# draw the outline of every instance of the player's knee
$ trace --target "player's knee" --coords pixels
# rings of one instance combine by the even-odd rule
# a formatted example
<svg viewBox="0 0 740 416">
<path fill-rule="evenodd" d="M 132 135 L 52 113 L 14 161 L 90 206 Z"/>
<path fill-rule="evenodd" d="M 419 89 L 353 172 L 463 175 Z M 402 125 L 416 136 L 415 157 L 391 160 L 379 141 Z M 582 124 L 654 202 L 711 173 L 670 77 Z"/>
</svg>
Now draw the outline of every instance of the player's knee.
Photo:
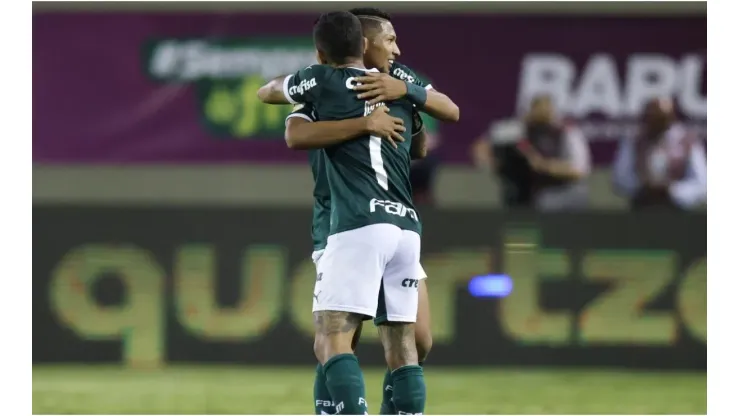
<svg viewBox="0 0 740 416">
<path fill-rule="evenodd" d="M 314 341 L 314 354 L 316 358 L 321 364 L 325 364 L 330 359 L 334 356 L 345 353 L 350 353 L 353 351 L 349 347 L 349 338 L 344 342 L 341 340 L 335 339 L 338 337 L 332 337 L 321 335 L 316 335 Z"/>
<path fill-rule="evenodd" d="M 432 348 L 433 341 L 431 331 L 426 330 L 422 331 L 416 330 L 416 344 L 418 359 L 420 361 L 425 361 L 430 352 Z"/>
<path fill-rule="evenodd" d="M 329 336 L 319 334 L 315 336 L 314 343 L 314 352 L 315 356 L 320 363 L 324 364 L 331 358 L 336 355 L 343 353 L 348 353 L 352 351 L 348 349 L 348 341 L 346 346 L 342 349 L 341 341 Z"/>
</svg>

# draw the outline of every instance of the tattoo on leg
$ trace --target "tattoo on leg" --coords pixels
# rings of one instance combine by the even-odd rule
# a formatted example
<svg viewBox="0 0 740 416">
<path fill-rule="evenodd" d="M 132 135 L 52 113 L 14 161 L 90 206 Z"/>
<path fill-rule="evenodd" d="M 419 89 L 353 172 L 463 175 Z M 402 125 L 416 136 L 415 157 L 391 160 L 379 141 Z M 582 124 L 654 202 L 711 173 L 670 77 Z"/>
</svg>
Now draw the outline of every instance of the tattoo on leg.
<svg viewBox="0 0 740 416">
<path fill-rule="evenodd" d="M 314 313 L 314 324 L 315 330 L 318 334 L 327 335 L 331 335 L 341 333 L 347 333 L 356 329 L 362 322 L 362 316 L 353 313 L 330 311 L 319 311 Z"/>
<path fill-rule="evenodd" d="M 413 324 L 403 323 L 389 323 L 379 326 L 379 334 L 384 347 L 389 364 L 395 364 L 399 366 L 411 364 L 418 361 L 417 351 L 415 341 L 415 332 Z"/>
</svg>

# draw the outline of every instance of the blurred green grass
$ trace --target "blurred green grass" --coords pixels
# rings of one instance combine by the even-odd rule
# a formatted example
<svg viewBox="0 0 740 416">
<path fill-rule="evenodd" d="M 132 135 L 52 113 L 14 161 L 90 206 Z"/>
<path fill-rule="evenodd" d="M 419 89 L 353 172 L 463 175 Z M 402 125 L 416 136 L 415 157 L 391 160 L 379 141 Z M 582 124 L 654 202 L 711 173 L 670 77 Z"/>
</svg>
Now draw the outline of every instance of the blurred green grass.
<svg viewBox="0 0 740 416">
<path fill-rule="evenodd" d="M 312 414 L 313 367 L 236 367 L 216 366 L 170 367 L 159 370 L 135 370 L 116 367 L 88 366 L 33 366 L 33 414 Z M 425 370 L 428 391 L 427 414 L 706 414 L 706 373 L 665 373 L 556 370 L 469 369 L 427 366 Z M 364 369 L 371 415 L 379 411 L 383 368 Z"/>
</svg>

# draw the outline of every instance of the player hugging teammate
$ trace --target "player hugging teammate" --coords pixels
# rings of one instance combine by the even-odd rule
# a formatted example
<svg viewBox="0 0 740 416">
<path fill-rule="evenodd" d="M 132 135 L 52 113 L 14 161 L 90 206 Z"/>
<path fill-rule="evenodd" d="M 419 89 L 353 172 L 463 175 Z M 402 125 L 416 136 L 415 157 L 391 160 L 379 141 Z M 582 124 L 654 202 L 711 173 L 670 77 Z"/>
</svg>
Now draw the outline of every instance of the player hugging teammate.
<svg viewBox="0 0 740 416">
<path fill-rule="evenodd" d="M 421 364 L 431 347 L 428 300 L 424 280 L 426 276 L 420 264 L 420 243 L 421 223 L 412 203 L 409 170 L 412 156 L 421 157 L 425 154 L 423 124 L 415 109 L 420 109 L 442 120 L 457 121 L 460 112 L 448 97 L 421 83 L 411 70 L 394 61 L 400 54 L 390 16 L 376 9 L 356 9 L 350 12 L 333 12 L 322 15 L 314 26 L 313 35 L 320 63 L 272 81 L 259 90 L 261 101 L 272 104 L 296 103 L 294 111 L 286 121 L 286 140 L 290 148 L 308 149 L 314 180 L 313 258 L 317 267 L 317 279 L 314 293 L 315 355 L 319 362 L 314 390 L 316 413 L 366 414 L 365 386 L 359 364 L 353 352 L 364 320 L 375 317 L 389 369 L 384 384 L 381 414 L 421 414 L 424 410 L 426 391 Z"/>
</svg>

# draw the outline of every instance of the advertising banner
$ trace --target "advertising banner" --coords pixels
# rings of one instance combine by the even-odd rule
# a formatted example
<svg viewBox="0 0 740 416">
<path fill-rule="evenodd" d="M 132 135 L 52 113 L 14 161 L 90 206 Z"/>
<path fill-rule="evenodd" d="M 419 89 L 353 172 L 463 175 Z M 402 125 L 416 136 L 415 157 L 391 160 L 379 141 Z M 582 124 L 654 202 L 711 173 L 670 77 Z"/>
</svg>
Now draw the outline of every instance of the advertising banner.
<svg viewBox="0 0 740 416">
<path fill-rule="evenodd" d="M 310 210 L 292 209 L 104 208 L 36 205 L 33 214 L 33 363 L 113 363 L 149 367 L 172 363 L 312 364 L 312 302 L 316 273 L 310 257 Z M 706 370 L 706 216 L 698 214 L 615 214 L 543 215 L 450 210 L 421 212 L 426 227 L 422 240 L 422 263 L 428 274 L 435 365 L 510 365 L 583 366 Z M 383 364 L 383 354 L 374 329 L 367 327 L 358 353 L 365 364 Z M 482 276 L 510 279 L 512 289 L 491 297 L 471 286 L 471 279 Z"/>
<path fill-rule="evenodd" d="M 38 13 L 33 16 L 33 157 L 35 163 L 178 163 L 305 162 L 305 153 L 289 151 L 282 141 L 287 106 L 267 106 L 258 102 L 255 91 L 267 80 L 314 64 L 315 56 L 310 33 L 315 14 L 142 12 L 136 13 L 67 13 Z M 635 119 L 648 99 L 658 96 L 673 96 L 682 119 L 703 133 L 706 128 L 706 17 L 599 17 L 579 16 L 527 17 L 484 15 L 424 15 L 404 14 L 393 17 L 402 54 L 399 59 L 456 101 L 461 109 L 461 122 L 454 124 L 427 122 L 428 129 L 439 132 L 442 141 L 441 158 L 448 163 L 468 164 L 470 144 L 494 121 L 521 115 L 534 95 L 547 94 L 553 97 L 563 116 L 578 121 L 589 139 L 596 163 L 610 163 L 617 139 L 635 130 Z"/>
</svg>

